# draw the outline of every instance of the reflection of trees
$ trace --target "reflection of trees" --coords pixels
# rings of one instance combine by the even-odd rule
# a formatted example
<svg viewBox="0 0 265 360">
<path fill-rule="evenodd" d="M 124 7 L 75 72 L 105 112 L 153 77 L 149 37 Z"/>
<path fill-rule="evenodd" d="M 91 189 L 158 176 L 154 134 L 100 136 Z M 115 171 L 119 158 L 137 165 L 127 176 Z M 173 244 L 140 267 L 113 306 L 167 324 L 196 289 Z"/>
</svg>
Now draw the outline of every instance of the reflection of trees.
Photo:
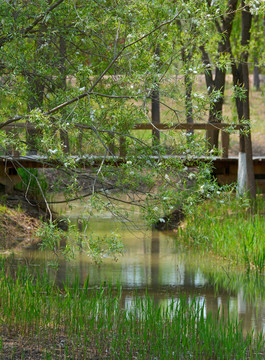
<svg viewBox="0 0 265 360">
<path fill-rule="evenodd" d="M 151 261 L 151 286 L 153 289 L 159 287 L 159 260 L 160 246 L 159 231 L 153 230 L 152 229 L 151 244 L 151 249 L 150 253 Z"/>
<path fill-rule="evenodd" d="M 207 312 L 215 313 L 220 306 L 220 314 L 224 313 L 227 318 L 229 310 L 231 318 L 237 317 L 238 321 L 242 322 L 242 327 L 245 332 L 253 328 L 257 331 L 262 331 L 265 321 L 265 308 L 264 304 L 265 294 L 265 278 L 257 275 L 258 274 L 252 274 L 248 275 L 236 272 L 220 270 L 214 271 L 210 271 L 205 268 L 202 271 L 204 275 L 208 280 L 213 292 L 208 297 L 206 294 L 206 308 Z M 218 295 L 217 305 L 213 299 L 217 298 Z M 214 291 L 217 295 L 213 295 Z"/>
<path fill-rule="evenodd" d="M 62 287 L 67 278 L 73 283 L 78 272 L 81 286 L 89 275 L 91 286 L 105 283 L 108 285 L 111 281 L 114 288 L 118 282 L 124 285 L 122 295 L 121 306 L 131 303 L 133 304 L 133 289 L 137 288 L 138 295 L 145 296 L 146 292 L 145 286 L 148 286 L 148 294 L 154 298 L 156 304 L 166 305 L 170 303 L 172 298 L 177 300 L 180 296 L 185 294 L 188 302 L 195 297 L 199 301 L 204 300 L 206 312 L 211 312 L 215 317 L 220 306 L 220 315 L 227 317 L 229 310 L 231 319 L 237 317 L 242 323 L 244 332 L 253 328 L 258 331 L 262 330 L 265 322 L 265 281 L 264 277 L 253 274 L 248 275 L 229 270 L 209 268 L 209 262 L 204 266 L 197 256 L 194 261 L 189 255 L 183 256 L 179 253 L 168 258 L 169 250 L 165 234 L 153 230 L 145 239 L 141 238 L 137 244 L 133 239 L 130 252 L 116 263 L 105 262 L 99 267 L 89 262 L 83 253 L 75 262 L 67 263 L 62 261 L 57 272 L 48 265 L 48 255 L 29 251 L 23 260 L 10 259 L 10 271 L 16 272 L 15 264 L 22 263 L 26 265 L 34 272 L 37 268 L 40 273 L 48 272 L 50 279 Z M 130 286 L 130 290 L 126 289 L 126 285 Z M 165 264 L 164 259 L 169 260 Z"/>
<path fill-rule="evenodd" d="M 184 288 L 190 289 L 194 289 L 195 287 L 195 271 L 191 271 L 185 264 L 184 277 Z"/>
</svg>

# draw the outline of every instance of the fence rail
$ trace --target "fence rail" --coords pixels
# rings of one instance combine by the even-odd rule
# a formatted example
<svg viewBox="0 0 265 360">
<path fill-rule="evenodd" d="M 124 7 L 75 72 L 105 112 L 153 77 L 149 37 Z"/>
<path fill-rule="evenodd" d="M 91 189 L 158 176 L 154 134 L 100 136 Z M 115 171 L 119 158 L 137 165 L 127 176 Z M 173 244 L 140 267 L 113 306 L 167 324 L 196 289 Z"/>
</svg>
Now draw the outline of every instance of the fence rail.
<svg viewBox="0 0 265 360">
<path fill-rule="evenodd" d="M 230 135 L 229 129 L 238 130 L 242 129 L 242 125 L 237 125 L 222 123 L 195 123 L 191 124 L 185 123 L 169 124 L 157 123 L 159 124 L 147 123 L 139 123 L 134 126 L 131 130 L 144 131 L 142 130 L 178 131 L 201 130 L 205 131 L 212 130 L 221 130 L 221 158 L 228 158 L 229 151 Z M 12 132 L 14 136 L 19 136 L 19 132 L 24 130 L 26 131 L 35 129 L 32 124 L 24 123 L 18 123 L 14 124 L 10 124 L 0 129 L 3 130 L 7 133 Z M 126 135 L 121 135 L 119 138 L 119 153 L 120 157 L 126 157 L 127 150 L 126 147 Z M 20 152 L 19 149 L 10 148 L 6 150 L 10 154 L 14 155 L 19 156 Z M 84 126 L 81 124 L 75 124 L 75 127 L 79 127 L 85 130 Z M 79 139 L 79 143 L 82 144 L 83 142 L 82 138 L 82 134 L 80 132 Z M 113 144 L 110 144 L 110 151 L 112 148 Z M 67 136 L 67 133 L 63 135 Z"/>
</svg>

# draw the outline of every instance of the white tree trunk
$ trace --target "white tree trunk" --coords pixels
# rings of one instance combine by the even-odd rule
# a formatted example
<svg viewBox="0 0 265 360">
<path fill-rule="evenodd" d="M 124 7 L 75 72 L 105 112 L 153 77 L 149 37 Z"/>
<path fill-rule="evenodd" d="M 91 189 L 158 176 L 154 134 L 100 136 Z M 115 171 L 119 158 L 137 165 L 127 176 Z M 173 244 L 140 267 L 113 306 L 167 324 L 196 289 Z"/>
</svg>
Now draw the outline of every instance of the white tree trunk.
<svg viewBox="0 0 265 360">
<path fill-rule="evenodd" d="M 246 153 L 244 152 L 239 152 L 238 163 L 238 179 L 237 192 L 239 196 L 241 196 L 245 193 L 246 189 L 247 175 L 247 164 Z"/>
</svg>

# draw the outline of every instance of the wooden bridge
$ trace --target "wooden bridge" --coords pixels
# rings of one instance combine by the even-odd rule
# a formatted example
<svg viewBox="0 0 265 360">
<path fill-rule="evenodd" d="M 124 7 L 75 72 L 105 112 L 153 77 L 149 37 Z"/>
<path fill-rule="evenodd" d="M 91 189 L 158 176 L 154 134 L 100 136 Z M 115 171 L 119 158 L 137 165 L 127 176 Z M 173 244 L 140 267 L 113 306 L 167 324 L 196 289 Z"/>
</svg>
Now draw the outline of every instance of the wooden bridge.
<svg viewBox="0 0 265 360">
<path fill-rule="evenodd" d="M 221 157 L 211 157 L 189 158 L 188 160 L 183 157 L 183 161 L 190 167 L 194 167 L 197 161 L 212 162 L 213 166 L 213 174 L 221 185 L 226 184 L 230 184 L 237 181 L 238 157 L 228 157 L 229 149 L 229 142 L 230 134 L 228 130 L 232 126 L 229 124 L 218 123 L 192 124 L 176 124 L 172 125 L 144 123 L 145 124 L 136 124 L 133 130 L 152 130 L 154 135 L 154 131 L 188 131 L 201 130 L 205 131 L 217 129 L 221 131 Z M 61 165 L 58 160 L 52 160 L 49 156 L 33 155 L 21 155 L 18 149 L 12 148 L 8 148 L 6 154 L 0 155 L 0 184 L 6 185 L 6 192 L 12 191 L 13 186 L 17 184 L 21 180 L 17 172 L 17 168 L 41 168 L 56 167 Z M 92 155 L 72 156 L 78 166 L 85 168 L 89 168 L 99 166 L 102 162 L 115 164 L 116 166 L 130 159 L 127 158 L 124 136 L 120 136 L 119 153 L 115 156 L 98 156 Z M 253 160 L 256 183 L 258 188 L 265 194 L 265 157 L 255 157 Z M 1 129 L 7 132 L 11 132 L 17 136 L 21 132 L 33 127 L 27 124 L 18 123 L 16 124 L 7 126 Z M 154 155 L 152 160 L 158 160 L 175 157 L 171 155 L 159 156 Z M 240 130 L 241 125 L 235 125 L 232 130 Z"/>
</svg>

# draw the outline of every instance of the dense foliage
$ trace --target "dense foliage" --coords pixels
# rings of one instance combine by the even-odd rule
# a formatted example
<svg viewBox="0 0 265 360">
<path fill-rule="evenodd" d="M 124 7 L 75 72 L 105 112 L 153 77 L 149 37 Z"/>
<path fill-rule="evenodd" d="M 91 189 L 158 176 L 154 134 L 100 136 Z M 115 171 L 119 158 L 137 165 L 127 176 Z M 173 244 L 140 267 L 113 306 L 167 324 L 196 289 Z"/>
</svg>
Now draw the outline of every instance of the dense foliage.
<svg viewBox="0 0 265 360">
<path fill-rule="evenodd" d="M 190 133 L 180 136 L 173 132 L 159 135 L 154 125 L 152 140 L 147 131 L 139 133 L 133 130 L 137 123 L 157 123 L 158 119 L 170 125 L 182 122 L 200 122 L 209 111 L 208 122 L 224 121 L 222 110 L 226 73 L 232 71 L 234 79 L 234 94 L 240 123 L 247 127 L 241 137 L 241 143 L 246 143 L 246 148 L 250 149 L 248 102 L 248 86 L 244 64 L 250 55 L 257 65 L 262 65 L 262 48 L 256 46 L 255 39 L 261 38 L 261 19 L 264 3 L 259 1 L 220 0 L 216 1 L 103 1 L 95 2 L 62 0 L 56 1 L 39 0 L 34 2 L 16 1 L 1 1 L 0 10 L 2 16 L 0 30 L 0 85 L 2 127 L 8 124 L 28 123 L 26 136 L 13 130 L 0 136 L 2 152 L 9 153 L 14 146 L 23 154 L 40 153 L 55 161 L 69 178 L 71 196 L 80 189 L 75 176 L 83 176 L 90 182 L 89 191 L 93 204 L 101 202 L 101 198 L 95 198 L 99 192 L 110 202 L 106 189 L 115 188 L 120 192 L 132 192 L 138 195 L 129 200 L 137 204 L 140 193 L 147 195 L 149 216 L 154 220 L 180 205 L 189 206 L 201 198 L 213 194 L 214 186 L 210 181 L 210 169 L 200 164 L 197 171 L 191 171 L 179 160 L 169 161 L 164 157 L 168 154 L 191 156 L 213 155 L 207 152 L 218 145 L 218 131 L 208 134 L 211 146 L 207 146 Z M 101 155 L 101 166 L 89 174 L 78 169 L 76 159 L 71 155 Z M 111 165 L 106 159 L 119 153 L 128 159 L 117 170 L 115 157 Z M 194 80 L 205 76 L 205 90 L 198 92 L 194 90 Z M 255 16 L 256 21 L 251 31 L 251 20 Z"/>
</svg>

